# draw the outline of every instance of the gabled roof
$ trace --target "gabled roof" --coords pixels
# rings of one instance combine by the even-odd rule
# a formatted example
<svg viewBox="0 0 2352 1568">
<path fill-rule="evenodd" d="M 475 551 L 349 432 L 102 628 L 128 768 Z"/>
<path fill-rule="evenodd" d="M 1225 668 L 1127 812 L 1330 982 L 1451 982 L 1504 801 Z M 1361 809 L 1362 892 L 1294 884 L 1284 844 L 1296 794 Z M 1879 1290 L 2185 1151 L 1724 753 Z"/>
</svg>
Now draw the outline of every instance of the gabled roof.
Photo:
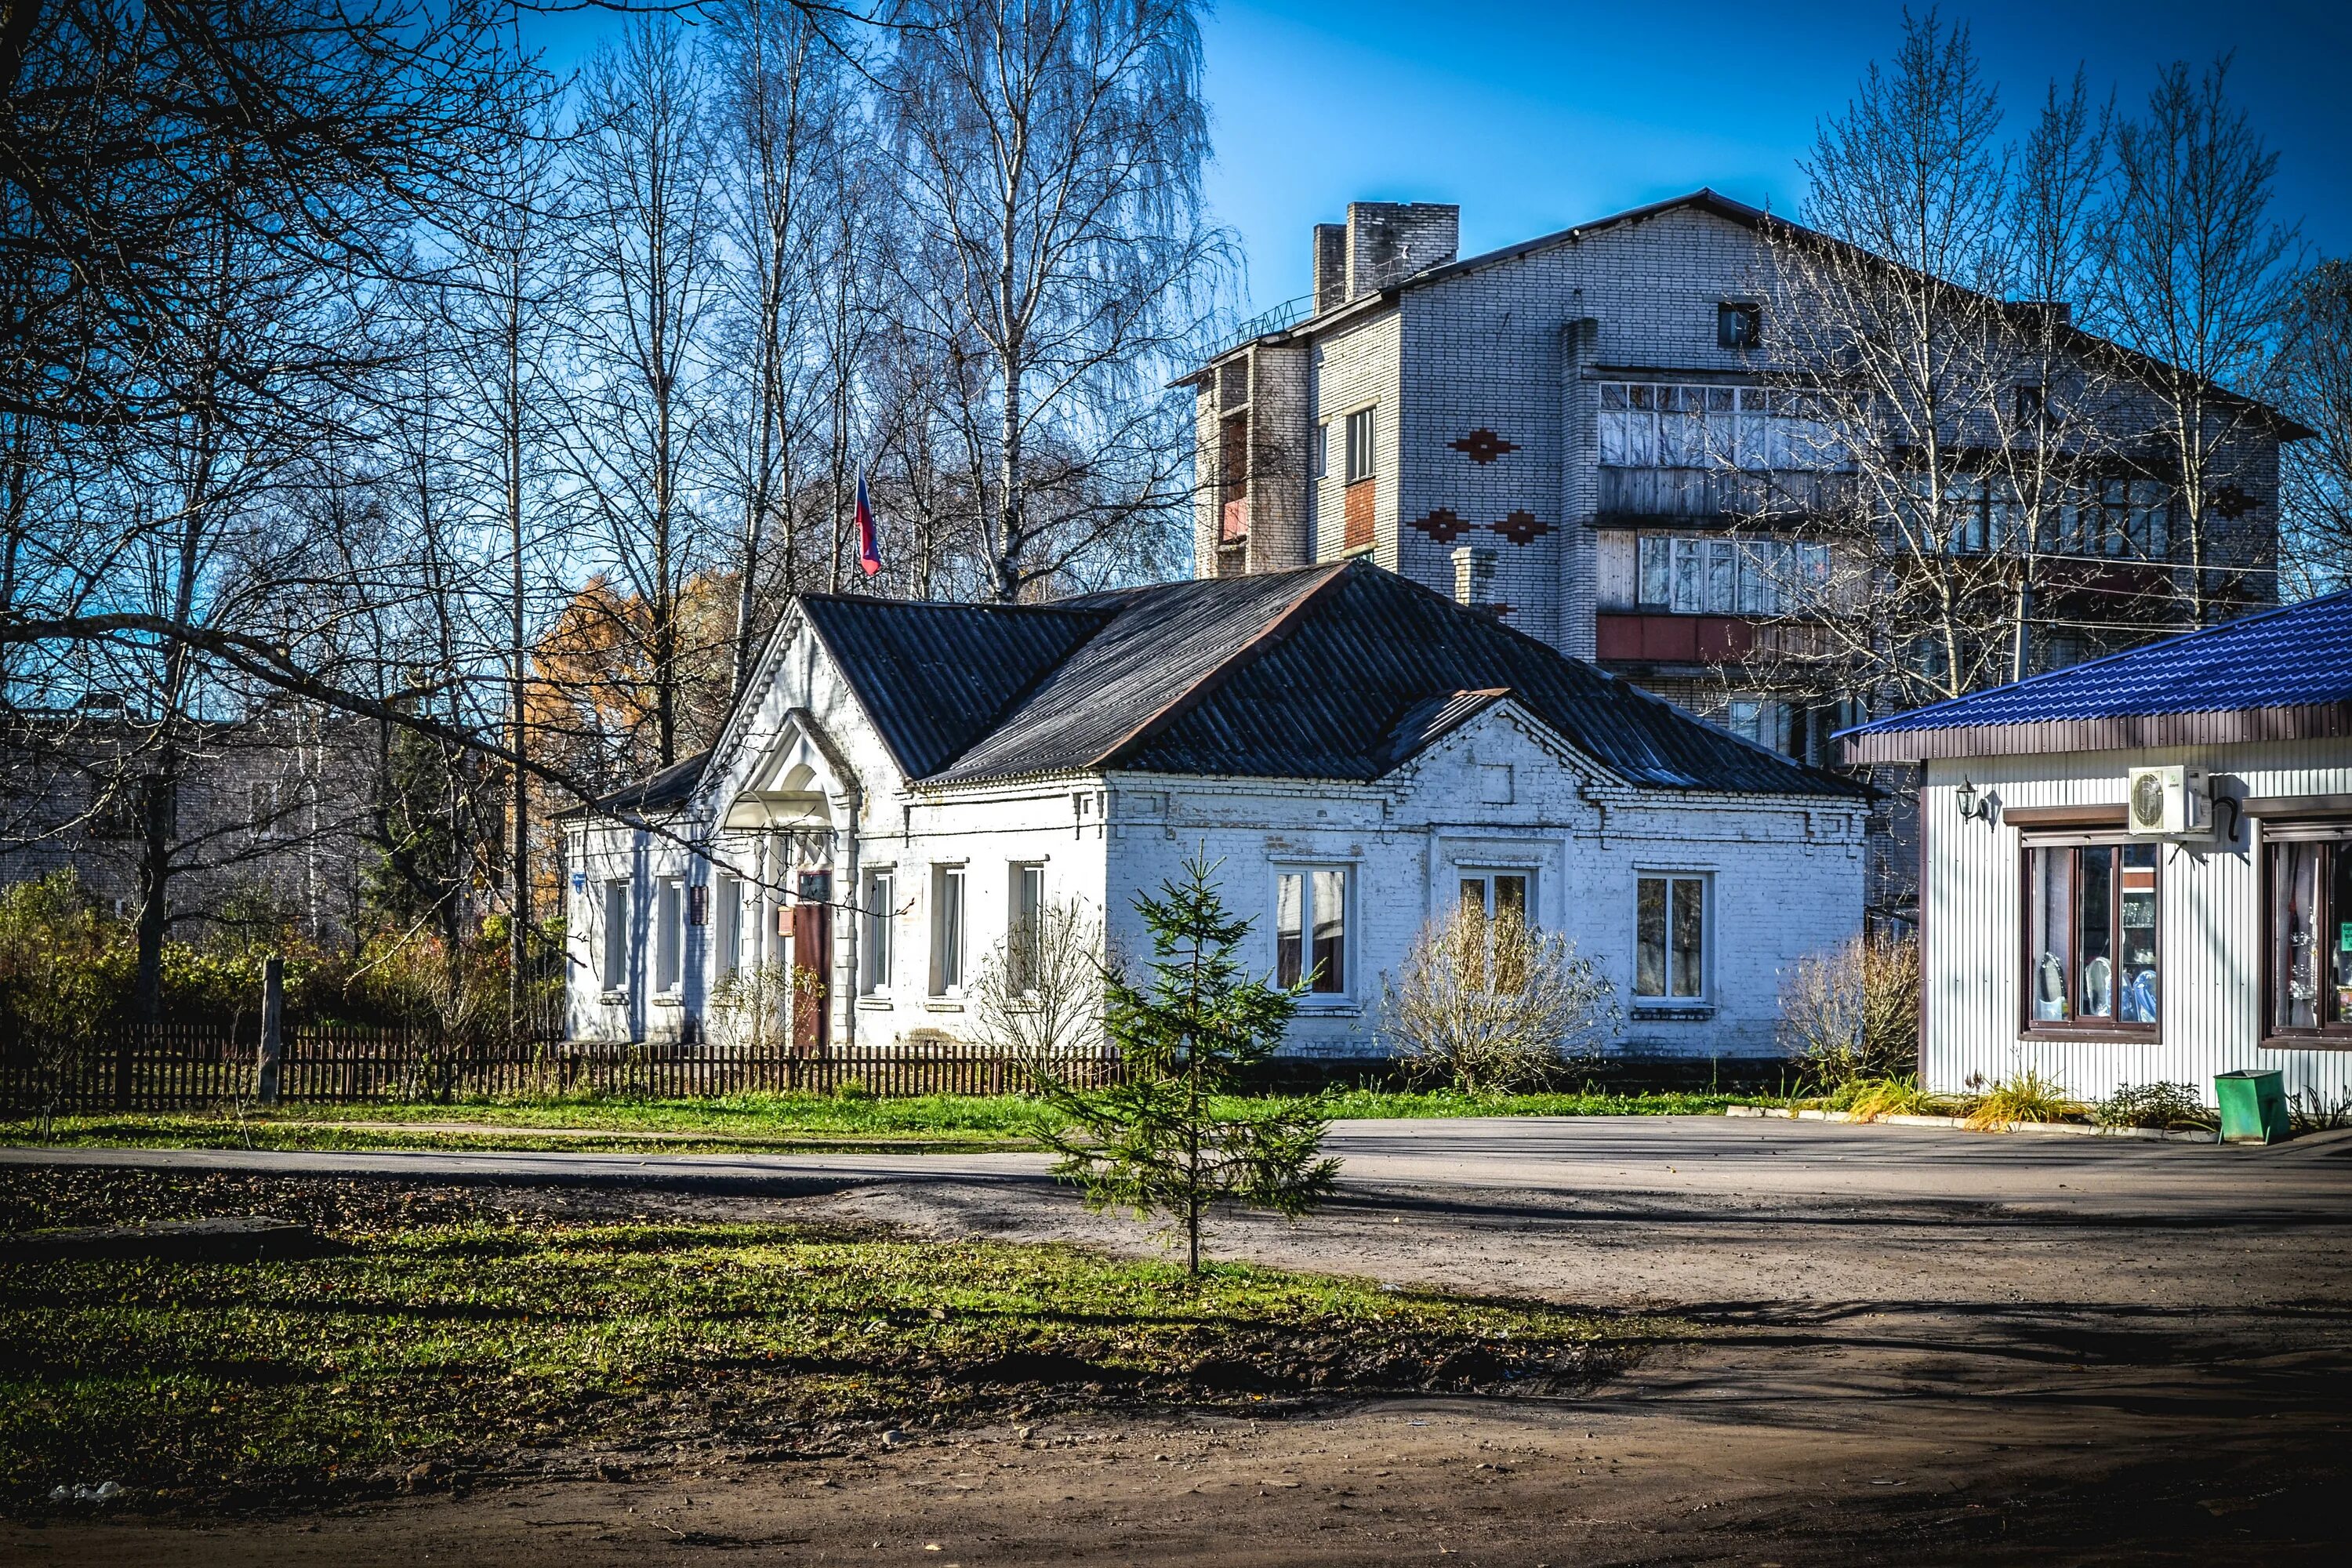
<svg viewBox="0 0 2352 1568">
<path fill-rule="evenodd" d="M 982 606 L 835 595 L 805 595 L 799 604 L 907 776 L 922 777 L 939 772 L 984 738 L 1002 713 L 1110 618 L 1108 612 L 1062 606 Z"/>
<path fill-rule="evenodd" d="M 1840 733 L 1850 762 L 1923 761 L 1928 758 L 2352 735 L 2352 591 L 2273 609 L 2001 687 L 1914 710 Z"/>
<path fill-rule="evenodd" d="M 590 811 L 623 815 L 656 813 L 675 809 L 690 799 L 713 752 L 706 749 L 645 778 L 633 782 L 560 816 Z"/>
</svg>

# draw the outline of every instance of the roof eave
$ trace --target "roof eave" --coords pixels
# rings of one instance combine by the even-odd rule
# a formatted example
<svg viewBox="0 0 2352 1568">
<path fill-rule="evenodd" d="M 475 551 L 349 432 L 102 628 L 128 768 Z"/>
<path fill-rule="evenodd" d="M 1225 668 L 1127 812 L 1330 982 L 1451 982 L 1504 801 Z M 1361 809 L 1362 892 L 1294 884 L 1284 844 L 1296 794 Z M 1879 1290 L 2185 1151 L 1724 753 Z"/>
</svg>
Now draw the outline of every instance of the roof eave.
<svg viewBox="0 0 2352 1568">
<path fill-rule="evenodd" d="M 2121 715 L 1890 730 L 1865 729 L 1840 737 L 1844 761 L 1854 765 L 1908 763 L 1970 757 L 2137 750 L 2352 737 L 2352 700 L 2333 702 L 2266 708 Z"/>
</svg>

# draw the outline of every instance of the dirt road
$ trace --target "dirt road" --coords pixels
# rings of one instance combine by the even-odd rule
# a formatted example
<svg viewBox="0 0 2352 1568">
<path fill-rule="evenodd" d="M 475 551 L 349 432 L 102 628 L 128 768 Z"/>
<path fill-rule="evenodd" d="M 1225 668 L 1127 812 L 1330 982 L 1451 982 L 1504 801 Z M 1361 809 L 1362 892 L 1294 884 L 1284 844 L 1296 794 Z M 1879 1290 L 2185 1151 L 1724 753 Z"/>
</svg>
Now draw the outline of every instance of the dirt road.
<svg viewBox="0 0 2352 1568">
<path fill-rule="evenodd" d="M 1656 1351 L 1584 1400 L 1385 1401 L 1265 1425 L 1184 1416 L 945 1434 L 885 1450 L 782 1465 L 686 1449 L 626 1479 L 414 1499 L 325 1516 L 173 1526 L 81 1524 L 0 1528 L 0 1559 L 35 1563 L 666 1563 L 694 1558 L 778 1563 L 1528 1563 L 2345 1561 L 2352 1535 L 2352 1138 L 2333 1134 L 2268 1151 L 1698 1119 L 1554 1123 L 1356 1123 L 1337 1141 L 1349 1161 L 1341 1201 L 1305 1224 L 1227 1223 L 1214 1237 L 1223 1253 L 1462 1289 L 1625 1307 L 1671 1305 L 1707 1326 L 1708 1343 Z M 954 1155 L 911 1169 L 751 1176 L 654 1161 L 643 1180 L 676 1187 L 664 1200 L 724 1211 L 748 1189 L 807 1215 L 882 1220 L 934 1234 L 1067 1237 L 1130 1249 L 1151 1243 L 1123 1218 L 1088 1215 L 1021 1166 L 964 1171 Z"/>
</svg>

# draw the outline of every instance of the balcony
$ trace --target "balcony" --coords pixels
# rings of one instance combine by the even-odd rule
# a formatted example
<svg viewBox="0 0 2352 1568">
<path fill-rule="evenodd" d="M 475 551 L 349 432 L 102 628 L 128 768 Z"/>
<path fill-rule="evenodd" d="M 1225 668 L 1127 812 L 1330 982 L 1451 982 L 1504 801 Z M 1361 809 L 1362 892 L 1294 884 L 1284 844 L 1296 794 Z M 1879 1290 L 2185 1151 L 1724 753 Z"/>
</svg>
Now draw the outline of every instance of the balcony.
<svg viewBox="0 0 2352 1568">
<path fill-rule="evenodd" d="M 1754 471 L 1720 466 L 1699 468 L 1645 468 L 1601 466 L 1596 522 L 1602 526 L 1663 520 L 1700 521 L 1767 517 L 1793 518 L 1832 510 L 1851 500 L 1853 477 L 1832 470 Z"/>
</svg>

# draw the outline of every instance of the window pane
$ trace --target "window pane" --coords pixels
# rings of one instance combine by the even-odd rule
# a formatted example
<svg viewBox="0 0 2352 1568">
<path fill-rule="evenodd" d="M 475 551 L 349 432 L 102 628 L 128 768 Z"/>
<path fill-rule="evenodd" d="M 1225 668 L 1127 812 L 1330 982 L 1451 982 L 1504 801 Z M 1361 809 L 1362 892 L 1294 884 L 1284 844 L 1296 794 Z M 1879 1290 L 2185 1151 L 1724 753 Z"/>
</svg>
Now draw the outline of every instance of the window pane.
<svg viewBox="0 0 2352 1568">
<path fill-rule="evenodd" d="M 2029 959 L 2032 1020 L 2044 1022 L 2062 1021 L 2071 1018 L 2070 996 L 2071 947 L 2068 940 L 2072 926 L 2069 877 L 2072 859 L 2071 851 L 2038 849 L 2029 851 Z"/>
<path fill-rule="evenodd" d="M 2352 1017 L 2352 857 L 2340 843 L 2322 847 L 2330 888 L 2328 923 L 2332 930 L 2332 941 L 2326 943 L 2332 952 L 2332 997 L 2326 1022 L 2341 1023 Z"/>
<path fill-rule="evenodd" d="M 2076 932 L 2080 979 L 2077 989 L 2081 1018 L 2108 1018 L 2114 1016 L 2114 973 L 2110 924 L 2115 849 L 2109 846 L 2078 849 L 2078 915 Z"/>
<path fill-rule="evenodd" d="M 1465 878 L 1459 880 L 1460 905 L 1465 908 L 1475 909 L 1483 913 L 1486 908 L 1486 883 L 1483 878 Z"/>
<path fill-rule="evenodd" d="M 1666 884 L 1663 879 L 1643 878 L 1638 880 L 1637 914 L 1637 954 L 1635 994 L 1644 996 L 1665 995 Z"/>
<path fill-rule="evenodd" d="M 1703 601 L 1704 541 L 1675 539 L 1673 542 L 1675 569 L 1671 609 L 1679 614 L 1700 614 Z"/>
<path fill-rule="evenodd" d="M 604 986 L 608 989 L 619 989 L 626 986 L 630 911 L 629 883 L 616 880 L 605 884 Z"/>
<path fill-rule="evenodd" d="M 887 874 L 876 874 L 868 878 L 866 895 L 865 954 L 866 987 L 870 992 L 886 992 L 888 988 L 891 968 L 890 940 L 893 878 Z"/>
<path fill-rule="evenodd" d="M 2158 1021 L 2158 860 L 2156 845 L 2135 845 L 2122 847 L 2118 875 L 2119 935 L 2117 1016 L 2119 1021 L 2152 1025 Z"/>
<path fill-rule="evenodd" d="M 1346 871 L 1339 869 L 1319 869 L 1313 872 L 1314 963 L 1317 969 L 1311 990 L 1324 994 L 1338 994 L 1345 991 L 1344 939 Z"/>
<path fill-rule="evenodd" d="M 1276 984 L 1286 987 L 1297 984 L 1303 972 L 1302 876 L 1294 872 L 1278 876 L 1276 920 Z"/>
<path fill-rule="evenodd" d="M 2273 1014 L 2276 1028 L 2314 1029 L 2320 1022 L 2318 975 L 2320 868 L 2326 845 L 2291 842 L 2272 846 L 2273 946 L 2271 963 L 2275 991 Z"/>
<path fill-rule="evenodd" d="M 1704 883 L 1698 879 L 1675 879 L 1672 884 L 1672 922 L 1670 964 L 1671 994 L 1676 997 L 1696 998 L 1704 994 L 1703 939 L 1704 913 Z"/>
<path fill-rule="evenodd" d="M 1599 416 L 1599 461 L 1604 465 L 1622 466 L 1626 463 L 1628 416 L 1622 406 L 1612 407 L 1604 406 Z"/>
<path fill-rule="evenodd" d="M 1738 606 L 1737 582 L 1738 548 L 1733 542 L 1718 540 L 1708 542 L 1708 571 L 1706 606 L 1710 614 L 1733 614 Z"/>
<path fill-rule="evenodd" d="M 1523 875 L 1498 875 L 1495 879 L 1495 910 L 1497 914 L 1507 911 L 1513 912 L 1524 921 L 1528 912 L 1528 879 Z"/>
<path fill-rule="evenodd" d="M 1638 603 L 1643 605 L 1664 605 L 1669 603 L 1673 541 L 1669 537 L 1643 536 L 1638 542 L 1639 571 Z"/>
</svg>

